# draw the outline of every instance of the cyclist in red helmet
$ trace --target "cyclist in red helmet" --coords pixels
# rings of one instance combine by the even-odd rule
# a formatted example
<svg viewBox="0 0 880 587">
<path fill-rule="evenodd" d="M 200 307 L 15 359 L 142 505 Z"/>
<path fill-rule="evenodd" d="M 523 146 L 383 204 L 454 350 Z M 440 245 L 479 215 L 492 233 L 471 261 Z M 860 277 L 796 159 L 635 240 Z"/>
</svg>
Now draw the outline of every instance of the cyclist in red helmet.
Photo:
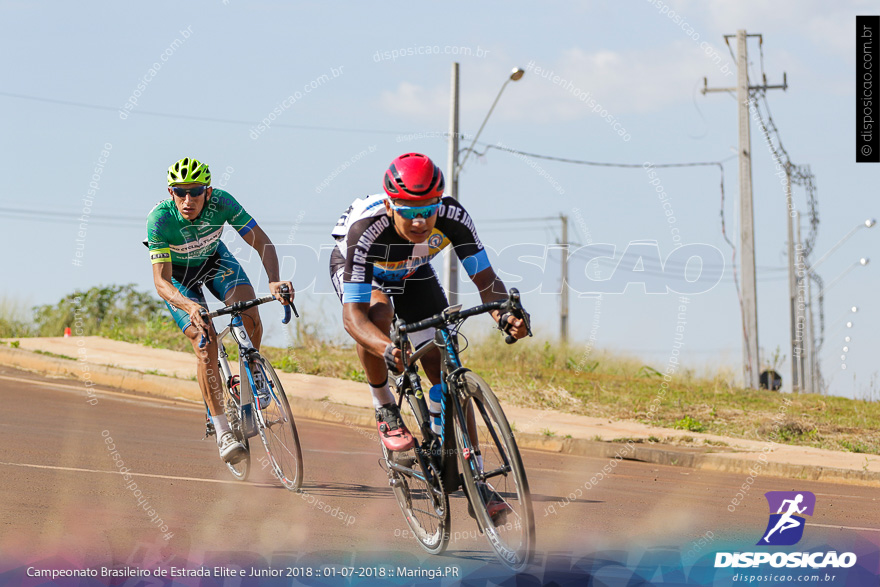
<svg viewBox="0 0 880 587">
<path fill-rule="evenodd" d="M 384 193 L 355 200 L 339 220 L 332 233 L 338 244 L 331 254 L 330 268 L 332 283 L 343 305 L 343 326 L 357 343 L 357 352 L 365 371 L 373 400 L 380 437 L 388 450 L 403 451 L 412 447 L 415 441 L 402 420 L 387 380 L 388 368 L 399 372 L 403 370 L 402 358 L 390 341 L 389 333 L 394 314 L 407 322 L 414 322 L 438 313 L 447 307 L 448 302 L 430 260 L 451 243 L 468 276 L 477 287 L 483 302 L 506 298 L 506 288 L 491 266 L 472 219 L 462 205 L 451 197 L 443 197 L 444 181 L 442 172 L 427 156 L 417 153 L 407 153 L 395 159 L 384 174 Z M 422 365 L 432 384 L 440 383 L 440 352 L 435 348 L 422 359 Z M 506 314 L 500 327 L 519 339 L 528 335 L 523 321 Z M 433 329 L 410 334 L 410 340 L 417 348 L 433 339 Z M 497 322 L 502 318 L 496 310 L 492 316 Z"/>
</svg>

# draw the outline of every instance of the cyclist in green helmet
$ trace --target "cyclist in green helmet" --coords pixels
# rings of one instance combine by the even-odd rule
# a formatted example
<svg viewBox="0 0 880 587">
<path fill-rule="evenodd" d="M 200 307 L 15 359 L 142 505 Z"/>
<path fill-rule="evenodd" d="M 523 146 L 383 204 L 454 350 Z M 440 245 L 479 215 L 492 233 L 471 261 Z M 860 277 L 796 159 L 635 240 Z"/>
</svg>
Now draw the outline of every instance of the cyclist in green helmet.
<svg viewBox="0 0 880 587">
<path fill-rule="evenodd" d="M 183 158 L 169 167 L 167 177 L 169 198 L 156 205 L 147 218 L 147 245 L 149 249 L 156 291 L 164 300 L 177 324 L 189 339 L 198 358 L 198 381 L 215 429 L 221 458 L 228 463 L 236 463 L 246 455 L 245 448 L 232 434 L 224 411 L 222 385 L 217 367 L 218 351 L 212 323 L 201 318 L 200 311 L 207 307 L 202 288 L 204 284 L 215 297 L 226 304 L 253 299 L 256 295 L 245 273 L 221 240 L 224 226 L 228 222 L 260 256 L 269 279 L 269 290 L 283 305 L 288 303 L 282 295 L 282 287 L 286 285 L 292 298 L 294 290 L 290 281 L 280 281 L 278 260 L 274 245 L 255 221 L 227 191 L 211 188 L 211 175 L 208 165 L 192 158 Z M 259 349 L 262 336 L 262 327 L 257 307 L 244 312 L 246 329 L 255 347 Z M 201 350 L 199 344 L 203 334 L 209 341 Z"/>
</svg>

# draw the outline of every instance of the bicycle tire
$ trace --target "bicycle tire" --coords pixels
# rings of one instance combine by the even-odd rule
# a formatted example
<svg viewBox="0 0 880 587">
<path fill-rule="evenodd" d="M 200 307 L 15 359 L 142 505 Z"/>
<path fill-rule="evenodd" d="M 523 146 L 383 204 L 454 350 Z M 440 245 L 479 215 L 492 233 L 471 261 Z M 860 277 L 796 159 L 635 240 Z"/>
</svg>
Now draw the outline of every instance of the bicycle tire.
<svg viewBox="0 0 880 587">
<path fill-rule="evenodd" d="M 303 481 L 303 461 L 301 447 L 292 411 L 282 385 L 269 361 L 257 353 L 253 353 L 249 359 L 252 371 L 256 368 L 268 375 L 268 380 L 271 390 L 271 401 L 265 409 L 259 410 L 256 416 L 259 433 L 271 464 L 273 476 L 288 490 L 297 492 L 301 489 Z M 258 400 L 253 397 L 255 408 Z"/>
<path fill-rule="evenodd" d="M 240 396 L 237 400 L 226 381 L 223 384 L 226 396 L 225 407 L 225 411 L 230 428 L 237 439 L 244 445 L 246 452 L 245 458 L 237 463 L 226 463 L 228 469 L 237 480 L 242 481 L 246 481 L 250 475 L 251 467 L 251 460 L 249 440 L 243 433 L 239 416 L 241 412 L 240 405 Z"/>
<path fill-rule="evenodd" d="M 428 475 L 422 468 L 415 454 L 415 448 L 399 452 L 389 451 L 379 438 L 379 443 L 386 461 L 404 462 L 414 471 L 426 479 L 430 478 L 435 481 L 431 485 L 421 479 L 389 468 L 388 474 L 393 493 L 403 515 L 416 540 L 425 551 L 431 554 L 442 554 L 449 544 L 451 518 L 448 494 L 443 486 L 440 472 L 432 469 Z M 405 401 L 401 410 L 401 415 L 410 431 L 419 429 L 414 425 L 416 419 Z M 440 491 L 442 497 L 438 498 L 431 487 Z"/>
<path fill-rule="evenodd" d="M 466 408 L 469 404 L 474 408 L 480 452 L 483 458 L 483 471 L 478 473 L 475 455 L 466 426 L 456 411 L 454 424 L 458 457 L 465 490 L 480 528 L 500 560 L 513 571 L 520 572 L 528 566 L 534 553 L 535 543 L 535 522 L 528 482 L 516 442 L 501 406 L 488 384 L 476 374 L 466 370 L 463 376 L 454 401 L 461 401 L 462 414 L 467 414 Z M 486 481 L 511 509 L 503 513 L 504 520 L 493 521 L 490 516 L 482 493 L 477 486 L 478 477 L 482 472 L 500 470 L 504 464 L 502 453 L 507 459 L 510 468 L 506 473 L 491 477 Z"/>
</svg>

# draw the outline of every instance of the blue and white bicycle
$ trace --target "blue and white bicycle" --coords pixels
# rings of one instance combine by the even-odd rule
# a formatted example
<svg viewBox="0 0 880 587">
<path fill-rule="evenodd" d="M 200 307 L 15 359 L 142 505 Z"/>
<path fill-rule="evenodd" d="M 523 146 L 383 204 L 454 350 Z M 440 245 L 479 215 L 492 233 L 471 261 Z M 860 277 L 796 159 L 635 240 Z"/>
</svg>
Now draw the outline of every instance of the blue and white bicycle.
<svg viewBox="0 0 880 587">
<path fill-rule="evenodd" d="M 528 565 L 535 548 L 535 524 L 529 486 L 516 441 L 501 406 L 487 383 L 461 364 L 456 333 L 461 322 L 471 316 L 500 309 L 524 320 L 530 336 L 529 314 L 522 307 L 518 290 L 511 289 L 507 299 L 483 304 L 465 311 L 458 305 L 449 307 L 439 314 L 410 325 L 396 319 L 390 336 L 397 348 L 406 349 L 409 333 L 436 327 L 435 339 L 407 357 L 404 373 L 395 379 L 398 405 L 417 444 L 411 450 L 396 452 L 388 451 L 381 442 L 389 483 L 412 532 L 423 548 L 431 554 L 443 553 L 450 539 L 449 494 L 463 486 L 469 502 L 469 510 L 501 561 L 512 570 L 521 571 Z M 430 397 L 440 405 L 439 414 L 430 414 L 415 362 L 436 345 L 441 351 L 441 386 Z M 508 334 L 507 343 L 516 341 Z"/>
<path fill-rule="evenodd" d="M 225 410 L 232 432 L 246 448 L 246 457 L 235 463 L 226 463 L 235 478 L 243 481 L 247 479 L 252 468 L 249 438 L 259 435 L 268 454 L 262 468 L 271 467 L 271 473 L 290 491 L 299 491 L 303 481 L 303 458 L 293 415 L 282 385 L 269 361 L 254 348 L 241 319 L 242 312 L 256 306 L 276 300 L 272 295 L 261 298 L 235 303 L 210 313 L 203 311 L 202 316 L 207 320 L 224 315 L 232 315 L 230 324 L 218 334 L 218 361 L 223 380 Z M 237 344 L 239 353 L 240 377 L 232 374 L 222 340 L 230 333 Z M 285 308 L 284 325 L 290 321 L 291 309 L 299 317 L 291 301 Z M 209 417 L 206 436 L 216 434 Z M 203 348 L 207 341 L 203 337 L 199 346 Z"/>
</svg>

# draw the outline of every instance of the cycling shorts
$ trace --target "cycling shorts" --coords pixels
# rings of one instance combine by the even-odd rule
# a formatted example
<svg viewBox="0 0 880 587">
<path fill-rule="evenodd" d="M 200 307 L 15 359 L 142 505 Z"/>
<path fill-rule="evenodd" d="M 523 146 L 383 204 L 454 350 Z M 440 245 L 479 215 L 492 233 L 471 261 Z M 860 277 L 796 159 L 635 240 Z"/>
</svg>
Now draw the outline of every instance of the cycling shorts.
<svg viewBox="0 0 880 587">
<path fill-rule="evenodd" d="M 235 258 L 221 242 L 216 252 L 198 268 L 188 267 L 184 272 L 173 270 L 172 283 L 185 297 L 198 303 L 207 310 L 207 304 L 201 285 L 205 285 L 215 298 L 223 302 L 235 287 L 242 285 L 250 285 L 247 276 Z M 166 301 L 166 305 L 179 328 L 183 331 L 191 325 L 190 315 L 183 310 L 175 307 Z"/>
<path fill-rule="evenodd" d="M 419 321 L 439 313 L 448 306 L 447 298 L 434 269 L 429 263 L 419 267 L 411 276 L 400 282 L 381 282 L 374 277 L 371 289 L 379 289 L 389 296 L 396 316 L 408 323 Z M 335 256 L 331 254 L 331 263 L 330 268 L 331 280 L 340 302 L 343 298 L 343 284 L 344 260 L 341 255 Z M 434 328 L 422 332 L 414 333 L 409 337 L 416 347 L 433 338 Z"/>
</svg>

